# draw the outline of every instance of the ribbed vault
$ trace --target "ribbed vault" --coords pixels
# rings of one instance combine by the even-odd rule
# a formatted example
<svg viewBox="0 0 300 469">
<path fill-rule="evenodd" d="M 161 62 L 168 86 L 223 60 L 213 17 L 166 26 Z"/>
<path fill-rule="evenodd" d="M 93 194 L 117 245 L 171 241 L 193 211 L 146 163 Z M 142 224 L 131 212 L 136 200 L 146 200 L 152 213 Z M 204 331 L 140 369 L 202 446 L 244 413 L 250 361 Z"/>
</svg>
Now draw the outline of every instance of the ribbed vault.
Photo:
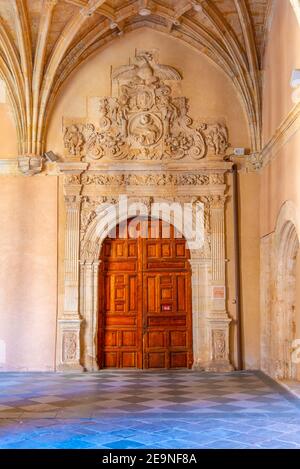
<svg viewBox="0 0 300 469">
<path fill-rule="evenodd" d="M 242 100 L 248 119 L 252 147 L 252 151 L 260 150 L 261 120 L 261 100 L 260 67 L 264 46 L 264 26 L 268 0 L 103 0 L 0 0 L 0 73 L 6 84 L 13 109 L 18 133 L 20 155 L 42 154 L 44 150 L 48 121 L 57 93 L 69 76 L 85 59 L 111 41 L 120 39 L 124 33 L 145 26 L 161 31 L 189 44 L 202 53 L 206 55 L 225 71 L 234 84 Z"/>
</svg>

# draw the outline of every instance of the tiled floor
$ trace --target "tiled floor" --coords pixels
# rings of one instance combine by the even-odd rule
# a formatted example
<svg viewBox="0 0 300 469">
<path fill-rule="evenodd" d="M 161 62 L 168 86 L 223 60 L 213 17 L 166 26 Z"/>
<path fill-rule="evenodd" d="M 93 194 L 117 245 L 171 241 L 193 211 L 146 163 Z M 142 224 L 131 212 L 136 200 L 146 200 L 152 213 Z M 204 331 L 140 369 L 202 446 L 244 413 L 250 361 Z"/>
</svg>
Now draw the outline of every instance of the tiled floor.
<svg viewBox="0 0 300 469">
<path fill-rule="evenodd" d="M 35 373 L 0 373 L 0 448 L 192 448 L 300 448 L 300 401 L 261 373 L 247 372 L 224 374 L 212 374 L 193 372 L 124 372 L 102 371 L 97 373 L 69 374 Z"/>
</svg>

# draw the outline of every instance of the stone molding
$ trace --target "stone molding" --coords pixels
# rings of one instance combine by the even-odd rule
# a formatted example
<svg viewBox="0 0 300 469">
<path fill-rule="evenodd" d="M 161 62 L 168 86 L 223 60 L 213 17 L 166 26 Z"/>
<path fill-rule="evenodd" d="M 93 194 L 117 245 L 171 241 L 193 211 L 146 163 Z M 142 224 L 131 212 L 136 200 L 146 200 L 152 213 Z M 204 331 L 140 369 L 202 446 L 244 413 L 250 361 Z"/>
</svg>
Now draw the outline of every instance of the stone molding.
<svg viewBox="0 0 300 469">
<path fill-rule="evenodd" d="M 270 162 L 274 160 L 279 152 L 284 146 L 293 136 L 295 133 L 300 131 L 300 102 L 293 107 L 293 108 L 277 129 L 275 133 L 269 141 L 265 145 L 261 152 L 258 152 L 247 157 L 247 165 L 250 170 L 260 170 L 267 166 Z"/>
<path fill-rule="evenodd" d="M 0 175 L 19 175 L 20 173 L 18 165 L 18 160 L 15 158 L 9 158 L 5 159 L 0 159 Z"/>
</svg>

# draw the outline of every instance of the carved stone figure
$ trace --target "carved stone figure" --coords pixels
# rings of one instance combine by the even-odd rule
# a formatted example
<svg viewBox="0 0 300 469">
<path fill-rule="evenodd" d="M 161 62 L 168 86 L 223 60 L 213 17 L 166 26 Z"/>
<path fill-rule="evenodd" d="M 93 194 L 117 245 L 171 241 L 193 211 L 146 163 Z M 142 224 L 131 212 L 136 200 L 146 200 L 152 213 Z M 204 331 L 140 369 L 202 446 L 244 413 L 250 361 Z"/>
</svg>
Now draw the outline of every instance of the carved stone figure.
<svg viewBox="0 0 300 469">
<path fill-rule="evenodd" d="M 108 113 L 108 104 L 107 99 L 101 99 L 99 103 L 99 126 L 102 132 L 103 132 L 107 131 L 110 127 L 111 126 L 111 122 L 109 118 L 107 117 Z M 113 108 L 112 111 L 113 113 Z"/>
<path fill-rule="evenodd" d="M 209 145 L 213 150 L 216 156 L 217 155 L 224 154 L 229 145 L 228 144 L 227 130 L 226 130 L 224 126 L 221 126 L 220 124 L 211 125 L 207 136 L 208 143 Z"/>
<path fill-rule="evenodd" d="M 82 132 L 80 130 L 78 126 L 73 124 L 65 129 L 64 140 L 64 144 L 65 146 L 68 150 L 71 155 L 76 156 L 80 156 L 85 142 L 84 136 Z"/>
<path fill-rule="evenodd" d="M 153 115 L 149 113 L 143 113 L 135 116 L 132 120 L 130 124 L 130 128 L 129 135 L 133 137 L 136 142 L 142 146 L 147 146 L 154 145 L 159 139 L 161 135 L 161 124 L 157 116 Z"/>
</svg>

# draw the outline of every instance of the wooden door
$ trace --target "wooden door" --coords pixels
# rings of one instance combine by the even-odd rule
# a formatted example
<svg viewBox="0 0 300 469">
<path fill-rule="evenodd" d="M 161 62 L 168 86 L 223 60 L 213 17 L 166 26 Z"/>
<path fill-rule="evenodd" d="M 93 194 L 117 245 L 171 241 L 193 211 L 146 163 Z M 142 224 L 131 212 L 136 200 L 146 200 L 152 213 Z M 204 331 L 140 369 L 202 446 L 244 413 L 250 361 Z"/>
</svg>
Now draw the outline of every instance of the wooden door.
<svg viewBox="0 0 300 469">
<path fill-rule="evenodd" d="M 139 252 L 140 246 L 138 240 L 132 239 L 122 239 L 121 231 L 122 227 L 117 226 L 116 239 L 107 238 L 102 246 L 100 272 L 100 299 L 99 332 L 98 338 L 99 346 L 98 362 L 100 367 L 127 368 L 142 368 L 142 332 L 141 297 L 142 273 L 139 264 L 141 257 Z"/>
<path fill-rule="evenodd" d="M 149 233 L 147 237 L 121 239 L 121 230 L 128 227 L 118 227 L 115 239 L 107 238 L 103 245 L 101 255 L 99 328 L 99 349 L 98 359 L 100 367 L 127 368 L 191 368 L 193 359 L 192 350 L 191 293 L 191 275 L 189 261 L 189 253 L 184 239 L 175 238 L 174 227 L 159 220 L 144 220 L 140 220 L 140 229 Z"/>
</svg>

